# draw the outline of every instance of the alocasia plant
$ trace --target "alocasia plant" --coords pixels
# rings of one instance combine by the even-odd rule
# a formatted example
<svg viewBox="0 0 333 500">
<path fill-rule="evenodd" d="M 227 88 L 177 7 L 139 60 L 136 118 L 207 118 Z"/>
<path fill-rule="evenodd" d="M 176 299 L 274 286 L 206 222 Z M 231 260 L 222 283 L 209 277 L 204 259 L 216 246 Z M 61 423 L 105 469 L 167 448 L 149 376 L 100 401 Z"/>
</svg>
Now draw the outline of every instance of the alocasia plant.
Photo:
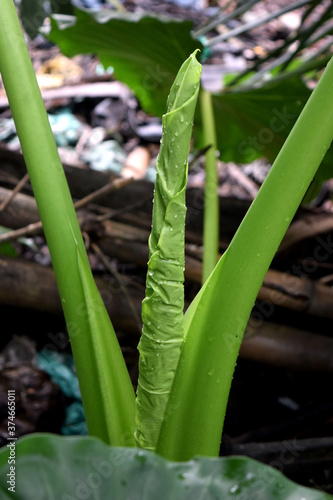
<svg viewBox="0 0 333 500">
<path fill-rule="evenodd" d="M 83 398 L 89 433 L 112 445 L 135 446 L 134 438 L 135 418 L 137 425 L 136 435 L 138 443 L 172 460 L 187 460 L 196 455 L 218 456 L 225 411 L 235 364 L 248 317 L 262 281 L 277 248 L 333 138 L 333 107 L 326 105 L 332 99 L 333 61 L 329 64 L 275 162 L 265 182 L 230 245 L 186 313 L 184 320 L 182 316 L 183 300 L 184 229 L 185 209 L 184 203 L 188 153 L 193 116 L 200 77 L 200 68 L 193 53 L 182 66 L 171 90 L 165 117 L 161 151 L 158 166 L 147 282 L 147 294 L 143 307 L 144 333 L 140 347 L 141 353 L 139 386 L 136 413 L 134 394 L 115 334 L 93 280 L 82 238 L 54 141 L 12 0 L 3 0 L 0 18 L 0 68 L 43 223 L 59 287 Z M 48 456 L 57 457 L 57 439 L 47 436 L 39 441 L 45 454 L 45 467 L 49 470 Z M 33 440 L 26 439 L 20 446 L 25 471 L 29 470 L 31 456 L 36 456 Z M 131 457 L 142 466 L 149 459 L 145 452 L 124 450 L 123 456 Z M 26 474 L 26 487 L 21 490 L 21 498 L 37 489 Z M 82 449 L 86 452 L 95 442 L 82 441 Z M 118 492 L 123 483 L 113 483 Z M 235 494 L 234 485 L 230 485 L 229 494 Z M 224 478 L 228 481 L 228 471 L 223 470 Z M 79 474 L 85 473 L 85 461 Z M 315 493 L 313 498 L 326 496 Z"/>
</svg>

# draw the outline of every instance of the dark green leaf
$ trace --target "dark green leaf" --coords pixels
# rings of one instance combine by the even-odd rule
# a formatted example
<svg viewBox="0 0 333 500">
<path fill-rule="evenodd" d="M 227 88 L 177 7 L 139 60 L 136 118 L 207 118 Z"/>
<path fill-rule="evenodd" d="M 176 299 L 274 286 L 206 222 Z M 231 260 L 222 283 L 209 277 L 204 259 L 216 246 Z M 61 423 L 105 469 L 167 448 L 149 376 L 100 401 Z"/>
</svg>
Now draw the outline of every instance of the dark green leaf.
<svg viewBox="0 0 333 500">
<path fill-rule="evenodd" d="M 73 14 L 74 9 L 73 5 L 72 0 L 50 0 L 51 12 L 54 14 L 65 14 L 69 15 Z"/>
<path fill-rule="evenodd" d="M 50 0 L 50 12 L 47 8 L 47 3 L 43 0 L 22 0 L 20 6 L 20 15 L 23 26 L 29 37 L 33 39 L 38 35 L 40 27 L 42 26 L 45 19 L 51 12 L 54 13 L 71 14 L 73 11 L 71 0 Z"/>
<path fill-rule="evenodd" d="M 10 257 L 17 257 L 17 253 L 12 243 L 8 242 L 4 242 L 0 244 L 0 255 L 2 255 Z M 10 230 L 1 226 L 0 227 L 0 235 L 1 235 L 9 231 L 11 231 Z"/>
<path fill-rule="evenodd" d="M 0 254 L 5 256 L 12 257 L 17 257 L 17 254 L 13 246 L 10 242 L 5 242 L 1 244 L 0 245 Z"/>
<path fill-rule="evenodd" d="M 248 163 L 263 156 L 273 163 L 311 93 L 300 77 L 296 76 L 272 83 L 268 83 L 263 87 L 247 90 L 240 90 L 222 94 L 213 94 L 213 106 L 215 115 L 217 146 L 221 154 L 221 159 L 225 161 L 232 161 L 236 163 Z M 321 182 L 333 176 L 333 151 L 330 147 L 316 175 L 316 179 Z M 201 135 L 201 117 L 197 115 L 195 133 L 198 146 L 204 146 Z"/>
<path fill-rule="evenodd" d="M 188 500 L 198 499 L 211 500 L 223 499 L 237 500 L 332 500 L 331 496 L 327 494 L 299 486 L 287 479 L 277 470 L 246 457 L 212 458 L 198 458 L 182 463 L 170 462 L 152 452 L 129 448 L 120 448 L 110 447 L 95 438 L 81 437 L 64 438 L 59 436 L 45 434 L 27 436 L 17 442 L 15 471 L 16 475 L 16 487 L 14 495 L 8 491 L 9 449 L 6 445 L 0 452 L 0 500 L 16 499 L 14 500 L 43 500 L 47 499 L 68 500 L 84 499 L 105 500 Z"/>
<path fill-rule="evenodd" d="M 215 115 L 217 146 L 224 161 L 233 161 L 237 163 L 248 163 L 260 157 L 266 157 L 272 162 L 277 155 L 304 105 L 310 95 L 310 91 L 303 83 L 300 78 L 295 78 L 290 81 L 285 81 L 255 89 L 218 94 L 213 94 L 213 106 Z M 201 125 L 200 120 L 197 125 Z"/>
<path fill-rule="evenodd" d="M 23 27 L 26 32 L 30 38 L 35 38 L 41 25 L 42 25 L 47 14 L 44 7 L 44 0 L 22 0 L 20 8 L 20 15 Z"/>
<path fill-rule="evenodd" d="M 118 79 L 129 85 L 138 98 L 146 111 L 161 116 L 165 111 L 167 97 L 171 86 L 183 61 L 196 49 L 201 47 L 200 42 L 193 40 L 190 33 L 192 22 L 175 20 L 155 15 L 122 13 L 116 13 L 109 11 L 103 11 L 92 13 L 76 10 L 76 17 L 56 16 L 51 20 L 51 31 L 48 38 L 58 45 L 63 53 L 69 57 L 84 53 L 92 53 L 97 55 L 105 67 L 112 66 Z"/>
</svg>

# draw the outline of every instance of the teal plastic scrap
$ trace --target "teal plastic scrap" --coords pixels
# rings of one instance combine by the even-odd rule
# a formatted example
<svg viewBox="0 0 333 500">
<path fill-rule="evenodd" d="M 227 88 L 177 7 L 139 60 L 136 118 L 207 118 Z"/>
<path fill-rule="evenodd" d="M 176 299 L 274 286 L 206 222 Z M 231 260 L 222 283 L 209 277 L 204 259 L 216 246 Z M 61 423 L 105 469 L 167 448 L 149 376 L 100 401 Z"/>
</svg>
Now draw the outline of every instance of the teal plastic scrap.
<svg viewBox="0 0 333 500">
<path fill-rule="evenodd" d="M 38 368 L 48 373 L 52 381 L 58 385 L 69 401 L 66 410 L 65 419 L 61 429 L 62 433 L 66 435 L 87 435 L 88 433 L 84 413 L 79 385 L 74 363 L 73 358 L 70 354 L 61 352 L 51 351 L 47 349 L 42 349 L 37 356 L 37 364 Z"/>
</svg>

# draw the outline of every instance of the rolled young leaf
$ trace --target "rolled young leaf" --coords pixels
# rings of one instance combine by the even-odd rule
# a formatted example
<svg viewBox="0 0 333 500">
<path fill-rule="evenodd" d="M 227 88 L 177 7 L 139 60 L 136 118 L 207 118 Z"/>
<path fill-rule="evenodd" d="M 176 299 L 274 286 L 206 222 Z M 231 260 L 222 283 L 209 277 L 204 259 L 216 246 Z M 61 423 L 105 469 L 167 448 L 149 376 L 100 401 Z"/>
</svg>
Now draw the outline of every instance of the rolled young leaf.
<svg viewBox="0 0 333 500">
<path fill-rule="evenodd" d="M 142 309 L 143 330 L 139 346 L 140 353 L 138 391 L 137 389 L 136 439 L 139 446 L 149 449 L 155 448 L 178 361 L 183 338 L 184 278 L 184 231 L 186 210 L 185 203 L 185 191 L 187 179 L 188 159 L 194 114 L 199 88 L 201 68 L 195 57 L 196 51 L 182 65 L 171 89 L 167 103 L 167 112 L 162 118 L 163 132 L 160 151 L 156 166 L 157 172 L 155 188 L 152 229 L 149 241 L 149 249 L 150 255 L 146 283 L 146 297 L 143 302 Z"/>
</svg>

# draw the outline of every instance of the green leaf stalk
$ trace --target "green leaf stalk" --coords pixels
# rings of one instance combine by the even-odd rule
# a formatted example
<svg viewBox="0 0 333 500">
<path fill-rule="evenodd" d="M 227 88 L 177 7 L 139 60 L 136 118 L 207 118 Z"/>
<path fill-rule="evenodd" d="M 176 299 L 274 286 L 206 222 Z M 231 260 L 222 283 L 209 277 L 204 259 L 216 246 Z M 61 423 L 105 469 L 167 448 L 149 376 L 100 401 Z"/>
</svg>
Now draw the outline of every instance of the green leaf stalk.
<svg viewBox="0 0 333 500">
<path fill-rule="evenodd" d="M 205 180 L 204 224 L 203 235 L 203 263 L 202 282 L 203 285 L 215 267 L 218 259 L 219 243 L 219 206 L 217 165 L 216 150 L 216 132 L 211 93 L 201 88 L 200 96 L 200 100 L 203 130 L 203 138 L 205 146 L 211 146 L 206 153 Z"/>
<path fill-rule="evenodd" d="M 66 320 L 80 386 L 89 433 L 100 438 L 109 444 L 120 445 L 134 445 L 134 422 L 135 400 L 134 393 L 117 339 L 101 298 L 94 282 L 73 204 L 40 92 L 13 1 L 3 0 L 1 4 L 0 27 L 0 69 L 35 196 L 51 256 Z"/>
<path fill-rule="evenodd" d="M 274 163 L 267 177 L 227 250 L 186 313 L 184 325 L 185 339 L 169 400 L 157 447 L 157 452 L 172 460 L 187 460 L 196 455 L 218 456 L 223 424 L 231 383 L 240 346 L 246 325 L 257 294 L 273 257 L 332 140 L 333 134 L 333 107 L 329 105 L 333 98 L 333 60 L 331 60 L 317 85 Z"/>
</svg>

